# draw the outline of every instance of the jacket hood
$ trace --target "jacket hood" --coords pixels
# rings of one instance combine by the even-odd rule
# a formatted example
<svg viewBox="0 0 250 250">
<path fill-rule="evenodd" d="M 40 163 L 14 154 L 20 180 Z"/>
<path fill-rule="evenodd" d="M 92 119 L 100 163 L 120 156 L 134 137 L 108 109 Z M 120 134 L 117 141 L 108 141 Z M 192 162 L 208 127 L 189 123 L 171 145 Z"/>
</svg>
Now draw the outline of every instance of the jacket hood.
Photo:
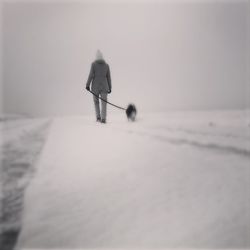
<svg viewBox="0 0 250 250">
<path fill-rule="evenodd" d="M 97 50 L 96 54 L 96 58 L 94 59 L 99 60 L 104 60 L 104 58 L 102 52 L 99 50 Z"/>
</svg>

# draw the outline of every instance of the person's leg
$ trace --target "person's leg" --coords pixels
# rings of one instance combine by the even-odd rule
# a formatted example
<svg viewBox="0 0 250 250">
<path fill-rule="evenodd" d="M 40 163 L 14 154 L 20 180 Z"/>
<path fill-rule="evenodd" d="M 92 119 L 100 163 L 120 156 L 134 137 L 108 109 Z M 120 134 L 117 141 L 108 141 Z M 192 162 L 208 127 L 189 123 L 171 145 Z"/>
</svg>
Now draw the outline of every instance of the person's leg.
<svg viewBox="0 0 250 250">
<path fill-rule="evenodd" d="M 101 118 L 102 122 L 106 122 L 107 107 L 107 103 L 105 101 L 101 101 Z M 107 101 L 107 93 L 101 93 L 101 98 Z"/>
<path fill-rule="evenodd" d="M 100 114 L 100 110 L 99 101 L 98 97 L 97 97 L 93 95 L 95 109 L 97 122 L 98 120 L 99 122 L 101 118 Z"/>
</svg>

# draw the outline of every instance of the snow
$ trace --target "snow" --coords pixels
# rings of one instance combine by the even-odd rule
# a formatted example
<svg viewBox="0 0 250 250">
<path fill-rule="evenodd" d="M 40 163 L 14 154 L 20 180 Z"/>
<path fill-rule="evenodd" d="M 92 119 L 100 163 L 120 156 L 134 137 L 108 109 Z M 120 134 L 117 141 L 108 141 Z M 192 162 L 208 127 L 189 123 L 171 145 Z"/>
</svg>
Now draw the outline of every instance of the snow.
<svg viewBox="0 0 250 250">
<path fill-rule="evenodd" d="M 1 249 L 13 249 L 17 240 L 22 225 L 21 223 L 23 200 L 25 190 L 33 176 L 35 171 L 35 164 L 46 139 L 46 134 L 49 124 L 49 120 L 45 119 L 30 119 L 23 117 L 6 116 L 2 119 L 0 119 L 0 144 L 0 246 Z"/>
<path fill-rule="evenodd" d="M 127 122 L 124 114 L 109 116 L 107 124 L 94 123 L 93 117 L 58 117 L 53 120 L 46 143 L 36 167 L 37 171 L 26 192 L 25 197 L 22 231 L 18 243 L 18 248 L 69 248 L 150 248 L 154 247 L 175 248 L 250 248 L 250 140 L 249 111 L 244 111 L 191 112 L 146 114 L 139 116 L 136 122 Z"/>
</svg>

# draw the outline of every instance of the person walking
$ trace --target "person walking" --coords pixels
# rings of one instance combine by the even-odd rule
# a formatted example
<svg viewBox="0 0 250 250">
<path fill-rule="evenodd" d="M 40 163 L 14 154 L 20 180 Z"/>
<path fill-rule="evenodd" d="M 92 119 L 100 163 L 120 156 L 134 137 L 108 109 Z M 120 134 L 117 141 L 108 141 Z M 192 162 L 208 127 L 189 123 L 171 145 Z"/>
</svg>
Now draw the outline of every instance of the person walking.
<svg viewBox="0 0 250 250">
<path fill-rule="evenodd" d="M 86 85 L 86 89 L 90 92 L 90 84 L 91 86 L 91 91 L 96 95 L 93 95 L 95 110 L 96 116 L 96 120 L 97 122 L 106 123 L 107 110 L 107 106 L 105 101 L 107 101 L 107 95 L 111 93 L 112 88 L 111 81 L 111 77 L 109 65 L 106 63 L 100 50 L 97 50 L 96 55 L 95 61 L 92 63 L 90 71 Z M 99 96 L 104 100 L 101 100 L 101 113 L 100 111 Z"/>
</svg>

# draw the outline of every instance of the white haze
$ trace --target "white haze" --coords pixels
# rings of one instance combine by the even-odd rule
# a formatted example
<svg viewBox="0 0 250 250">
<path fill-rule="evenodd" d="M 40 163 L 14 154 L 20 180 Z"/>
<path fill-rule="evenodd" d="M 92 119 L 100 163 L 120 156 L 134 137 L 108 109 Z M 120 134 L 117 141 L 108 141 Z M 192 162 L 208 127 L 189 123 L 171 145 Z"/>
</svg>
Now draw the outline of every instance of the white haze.
<svg viewBox="0 0 250 250">
<path fill-rule="evenodd" d="M 0 40 L 0 114 L 2 114 L 3 110 L 3 76 L 2 71 L 3 67 L 2 63 L 3 59 L 2 52 L 2 39 L 3 41 L 2 36 L 2 19 L 3 21 L 2 14 L 2 2 L 0 2 L 0 35 L 1 33 Z"/>
<path fill-rule="evenodd" d="M 115 103 L 126 106 L 130 102 L 134 102 L 141 111 L 157 111 L 182 109 L 242 109 L 249 106 L 249 76 L 247 72 L 248 48 L 249 41 L 247 19 L 249 15 L 248 8 L 248 1 L 230 1 L 180 2 L 135 3 L 123 1 L 123 3 L 77 2 L 60 3 L 47 1 L 38 3 L 32 2 L 11 2 L 3 4 L 4 92 L 4 113 L 23 113 L 36 116 L 45 115 L 62 115 L 85 114 L 93 112 L 92 98 L 85 92 L 85 84 L 96 49 L 101 50 L 110 66 L 113 85 L 113 93 L 108 98 Z"/>
</svg>

